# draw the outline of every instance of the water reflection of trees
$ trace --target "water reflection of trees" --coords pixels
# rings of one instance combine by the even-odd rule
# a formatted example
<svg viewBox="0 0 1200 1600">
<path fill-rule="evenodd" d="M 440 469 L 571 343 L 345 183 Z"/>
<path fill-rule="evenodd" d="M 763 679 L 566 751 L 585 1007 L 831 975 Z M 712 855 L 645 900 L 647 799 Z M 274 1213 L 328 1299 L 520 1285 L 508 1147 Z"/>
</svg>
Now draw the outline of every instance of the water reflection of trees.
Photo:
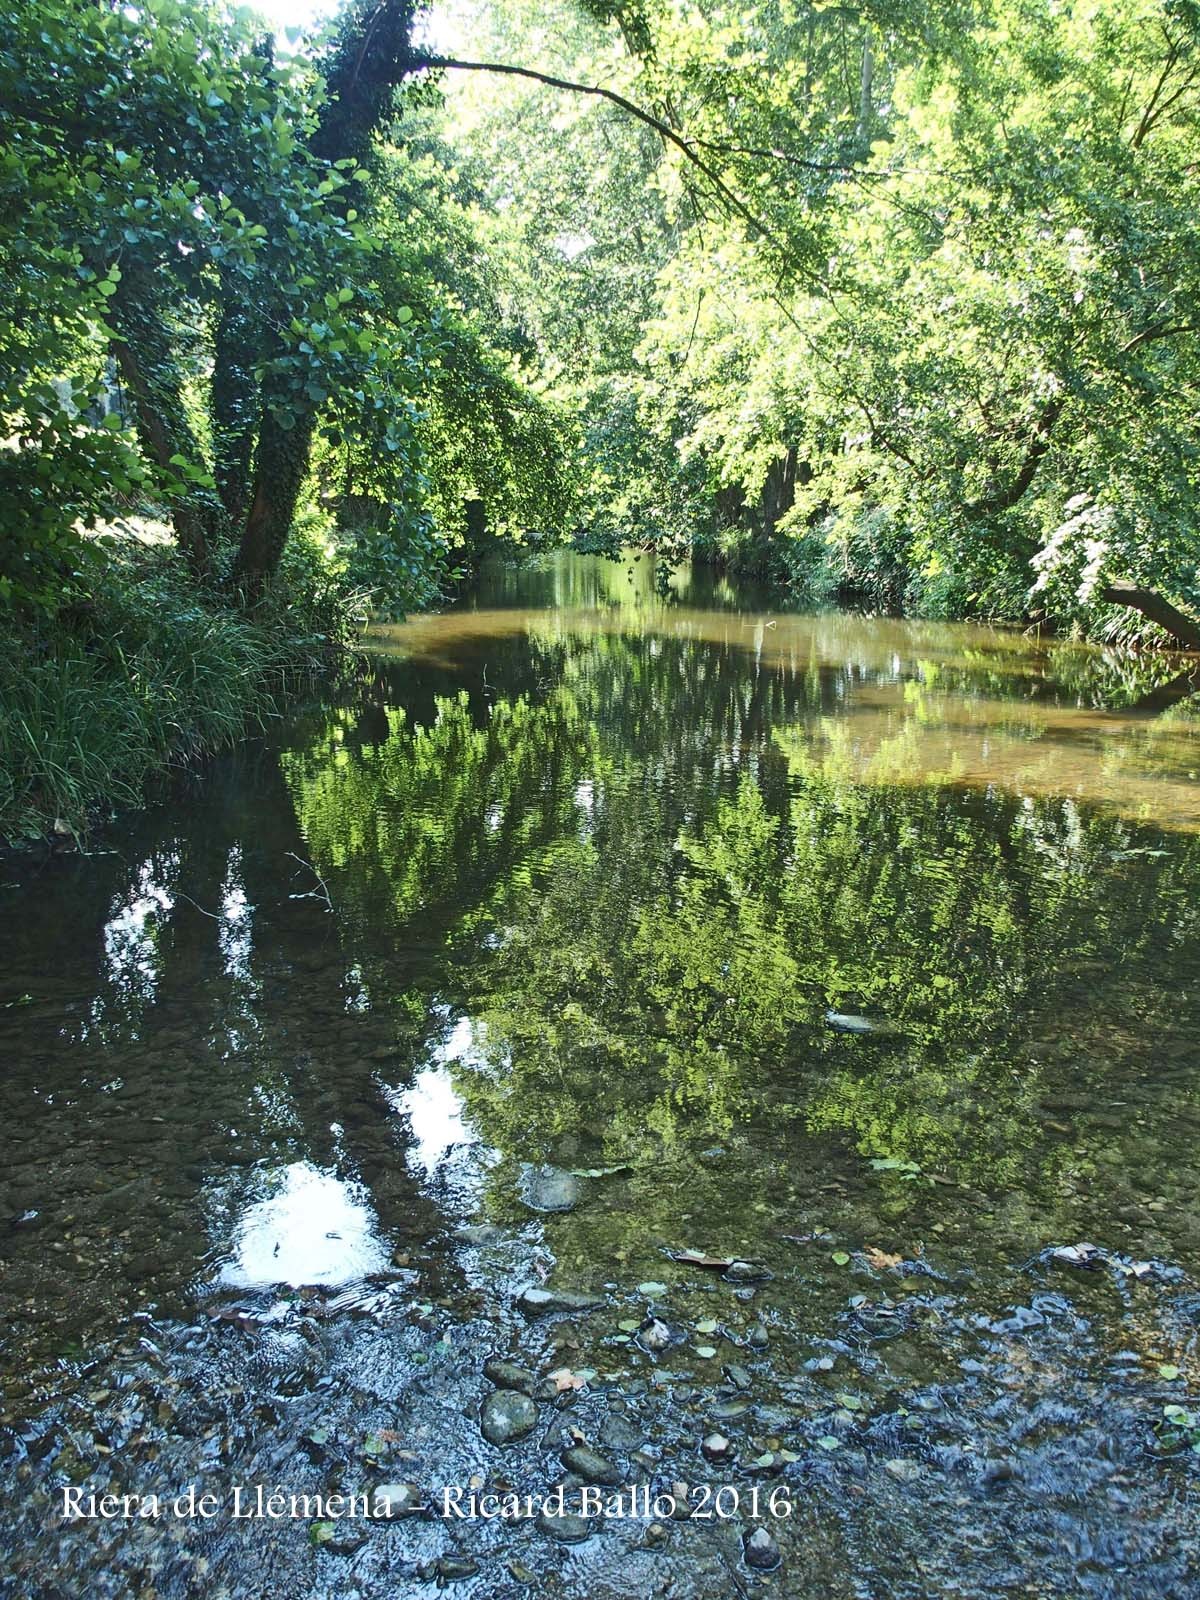
<svg viewBox="0 0 1200 1600">
<path fill-rule="evenodd" d="M 921 769 L 920 729 L 937 707 L 901 694 L 911 714 L 867 768 L 852 719 L 822 716 L 845 695 L 846 669 L 758 660 L 740 646 L 548 627 L 529 646 L 545 688 L 540 698 L 468 695 L 443 700 L 423 727 L 392 713 L 386 740 L 356 747 L 338 727 L 285 764 L 306 838 L 350 925 L 363 929 L 364 966 L 383 975 L 392 941 L 420 940 L 444 951 L 438 997 L 475 1018 L 477 1059 L 454 1072 L 474 1124 L 512 1162 L 570 1153 L 585 1166 L 659 1160 L 763 1119 L 798 1132 L 835 1132 L 863 1154 L 946 1168 L 990 1186 L 1029 1178 L 1032 1162 L 1047 1183 L 1073 1164 L 1071 1151 L 1042 1139 L 1038 1102 L 1064 1078 L 1111 1096 L 1103 1052 L 1083 1064 L 1029 1051 L 1029 1039 L 1070 1033 L 1073 1008 L 1093 1016 L 1134 989 L 1182 997 L 1158 1026 L 1187 1027 L 1200 851 L 1192 837 L 1144 834 L 1112 812 L 1073 800 L 953 785 L 954 772 Z M 888 1021 L 891 1036 L 862 1039 L 831 1031 L 825 1010 L 864 1012 Z M 1144 1104 L 1160 1122 L 1178 1102 L 1179 1086 Z"/>
</svg>

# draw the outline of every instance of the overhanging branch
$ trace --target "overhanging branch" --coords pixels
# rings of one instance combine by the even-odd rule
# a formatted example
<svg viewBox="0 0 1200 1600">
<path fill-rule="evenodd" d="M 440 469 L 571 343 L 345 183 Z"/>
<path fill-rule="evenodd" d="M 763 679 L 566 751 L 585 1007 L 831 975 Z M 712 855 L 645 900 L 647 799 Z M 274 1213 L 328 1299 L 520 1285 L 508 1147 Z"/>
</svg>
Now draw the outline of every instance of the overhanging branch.
<svg viewBox="0 0 1200 1600">
<path fill-rule="evenodd" d="M 803 266 L 790 246 L 732 190 L 712 167 L 698 152 L 697 141 L 689 140 L 660 119 L 620 93 L 604 86 L 583 84 L 533 69 L 505 63 L 467 61 L 443 57 L 416 57 L 412 71 L 460 70 L 520 77 L 564 91 L 605 99 L 648 127 L 677 150 L 702 173 L 730 209 L 766 240 L 792 266 L 803 272 Z"/>
</svg>

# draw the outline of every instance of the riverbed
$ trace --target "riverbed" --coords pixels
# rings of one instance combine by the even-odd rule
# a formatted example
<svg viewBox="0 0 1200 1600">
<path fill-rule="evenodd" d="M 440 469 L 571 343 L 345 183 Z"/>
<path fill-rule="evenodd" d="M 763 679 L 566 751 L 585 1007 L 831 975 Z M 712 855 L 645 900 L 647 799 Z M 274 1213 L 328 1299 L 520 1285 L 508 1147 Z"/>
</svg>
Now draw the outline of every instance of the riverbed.
<svg viewBox="0 0 1200 1600">
<path fill-rule="evenodd" d="M 490 572 L 459 605 L 372 633 L 351 679 L 70 853 L 5 867 L 0 932 L 0 1192 L 5 1594 L 56 1597 L 554 1596 L 575 1600 L 769 1595 L 854 1600 L 1022 1595 L 1187 1600 L 1200 1590 L 1200 721 L 1169 692 L 1170 665 L 994 628 L 788 611 L 762 592 L 682 569 L 663 591 L 646 556 L 615 562 L 563 552 Z M 157 1498 L 157 1511 L 67 1517 L 63 1490 Z M 279 1492 L 281 1515 L 234 1515 Z"/>
</svg>

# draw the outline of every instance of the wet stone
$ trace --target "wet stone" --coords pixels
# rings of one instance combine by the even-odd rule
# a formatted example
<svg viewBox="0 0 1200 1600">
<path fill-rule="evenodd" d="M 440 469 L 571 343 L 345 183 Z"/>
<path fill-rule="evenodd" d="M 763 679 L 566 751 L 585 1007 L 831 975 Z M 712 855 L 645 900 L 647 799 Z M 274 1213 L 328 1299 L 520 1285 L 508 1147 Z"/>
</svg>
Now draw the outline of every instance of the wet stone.
<svg viewBox="0 0 1200 1600">
<path fill-rule="evenodd" d="M 725 1376 L 737 1389 L 745 1391 L 752 1386 L 752 1377 L 746 1368 L 731 1362 L 724 1367 Z"/>
<path fill-rule="evenodd" d="M 742 1400 L 729 1400 L 714 1404 L 711 1408 L 711 1414 L 715 1420 L 723 1422 L 733 1420 L 746 1414 L 750 1410 L 749 1402 Z"/>
<path fill-rule="evenodd" d="M 652 1353 L 659 1353 L 669 1348 L 673 1341 L 673 1336 L 668 1326 L 658 1318 L 650 1320 L 648 1325 L 641 1330 L 637 1338 L 644 1348 Z"/>
<path fill-rule="evenodd" d="M 559 1313 L 580 1313 L 594 1310 L 605 1304 L 603 1296 L 577 1291 L 538 1288 L 525 1290 L 519 1298 L 518 1305 L 525 1316 L 531 1318 L 543 1315 Z"/>
<path fill-rule="evenodd" d="M 766 1528 L 758 1527 L 744 1537 L 743 1544 L 745 1563 L 751 1568 L 764 1571 L 771 1570 L 778 1566 L 781 1558 L 777 1542 Z"/>
<path fill-rule="evenodd" d="M 770 1281 L 774 1275 L 760 1263 L 739 1259 L 731 1262 L 724 1275 L 727 1281 L 742 1283 L 754 1283 Z"/>
<path fill-rule="evenodd" d="M 587 1483 L 615 1486 L 622 1482 L 624 1475 L 616 1464 L 600 1453 L 585 1445 L 576 1445 L 562 1452 L 562 1460 L 569 1470 Z"/>
<path fill-rule="evenodd" d="M 536 1525 L 541 1532 L 561 1542 L 568 1543 L 577 1543 L 587 1539 L 592 1531 L 591 1525 L 586 1518 L 570 1513 L 554 1515 L 544 1508 L 538 1515 Z"/>
<path fill-rule="evenodd" d="M 517 1364 L 501 1358 L 491 1357 L 485 1363 L 483 1369 L 484 1376 L 499 1389 L 514 1390 L 532 1397 L 537 1386 L 537 1379 L 531 1371 Z"/>
<path fill-rule="evenodd" d="M 370 1492 L 370 1506 L 373 1517 L 390 1518 L 415 1514 L 424 1508 L 424 1500 L 421 1490 L 412 1482 L 392 1482 L 378 1485 Z"/>
<path fill-rule="evenodd" d="M 547 1165 L 527 1168 L 521 1182 L 521 1199 L 531 1209 L 543 1212 L 564 1212 L 573 1209 L 578 1203 L 581 1192 L 580 1181 L 572 1173 Z"/>
<path fill-rule="evenodd" d="M 367 1534 L 362 1528 L 347 1520 L 331 1523 L 319 1541 L 321 1548 L 335 1555 L 351 1555 L 363 1546 L 366 1540 Z"/>
<path fill-rule="evenodd" d="M 454 1229 L 454 1237 L 461 1242 L 477 1247 L 497 1242 L 505 1237 L 505 1230 L 494 1224 L 464 1224 Z"/>
<path fill-rule="evenodd" d="M 476 1575 L 480 1570 L 479 1563 L 470 1557 L 448 1554 L 438 1558 L 434 1565 L 436 1576 L 441 1582 L 446 1582 L 468 1578 Z"/>
<path fill-rule="evenodd" d="M 733 1446 L 730 1440 L 721 1433 L 715 1431 L 703 1439 L 701 1448 L 704 1455 L 708 1460 L 715 1462 L 724 1462 L 730 1460 L 733 1454 Z"/>
<path fill-rule="evenodd" d="M 483 1405 L 480 1426 L 484 1438 L 493 1445 L 502 1446 L 524 1437 L 535 1428 L 538 1418 L 537 1408 L 529 1397 L 519 1391 L 499 1389 L 488 1396 Z"/>
<path fill-rule="evenodd" d="M 633 1423 L 621 1415 L 609 1415 L 600 1427 L 599 1436 L 602 1443 L 611 1448 L 622 1450 L 630 1450 L 635 1448 L 642 1442 L 643 1431 Z"/>
<path fill-rule="evenodd" d="M 884 1464 L 885 1470 L 894 1478 L 901 1482 L 910 1483 L 920 1478 L 923 1470 L 920 1463 L 910 1458 L 899 1457 L 887 1460 Z"/>
</svg>

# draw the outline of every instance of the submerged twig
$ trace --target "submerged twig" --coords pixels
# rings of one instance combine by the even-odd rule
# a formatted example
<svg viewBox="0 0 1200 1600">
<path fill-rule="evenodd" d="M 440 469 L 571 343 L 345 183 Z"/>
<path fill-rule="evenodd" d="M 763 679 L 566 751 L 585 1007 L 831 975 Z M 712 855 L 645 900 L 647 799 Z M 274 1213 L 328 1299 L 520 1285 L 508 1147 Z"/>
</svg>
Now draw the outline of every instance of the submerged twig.
<svg viewBox="0 0 1200 1600">
<path fill-rule="evenodd" d="M 317 871 L 313 864 L 290 850 L 284 853 L 312 873 L 320 889 L 319 894 L 316 890 L 289 894 L 289 899 L 295 899 L 311 898 L 319 900 L 323 900 L 329 912 L 334 913 L 334 907 L 328 887 L 325 881 Z"/>
</svg>

